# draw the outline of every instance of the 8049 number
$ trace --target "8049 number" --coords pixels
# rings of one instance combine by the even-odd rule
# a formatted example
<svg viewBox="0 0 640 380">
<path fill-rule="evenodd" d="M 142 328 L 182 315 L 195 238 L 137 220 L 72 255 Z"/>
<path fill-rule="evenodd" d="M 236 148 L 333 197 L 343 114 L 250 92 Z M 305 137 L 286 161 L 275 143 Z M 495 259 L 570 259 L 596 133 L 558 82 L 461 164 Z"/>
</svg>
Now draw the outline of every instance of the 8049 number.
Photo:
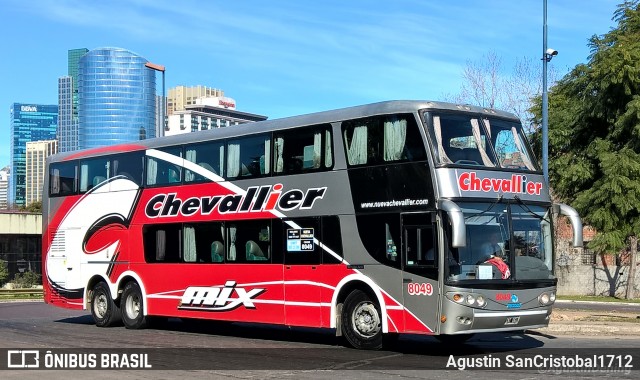
<svg viewBox="0 0 640 380">
<path fill-rule="evenodd" d="M 433 288 L 432 284 L 428 283 L 410 283 L 408 284 L 408 288 L 407 290 L 409 295 L 426 295 L 431 296 L 433 293 Z"/>
</svg>

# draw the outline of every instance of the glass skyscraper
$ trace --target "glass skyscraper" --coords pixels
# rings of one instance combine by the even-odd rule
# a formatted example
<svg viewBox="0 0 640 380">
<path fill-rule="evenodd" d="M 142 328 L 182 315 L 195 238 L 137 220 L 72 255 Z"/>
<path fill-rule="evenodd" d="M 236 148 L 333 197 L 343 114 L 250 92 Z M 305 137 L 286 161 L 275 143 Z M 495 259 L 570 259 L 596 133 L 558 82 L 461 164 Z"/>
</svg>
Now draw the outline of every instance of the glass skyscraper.
<svg viewBox="0 0 640 380">
<path fill-rule="evenodd" d="M 79 99 L 78 108 L 79 112 L 78 143 L 79 149 L 100 147 L 155 137 L 156 111 L 156 88 L 155 71 L 145 66 L 147 60 L 127 50 L 119 48 L 99 48 L 88 52 L 80 58 L 78 77 Z"/>
<path fill-rule="evenodd" d="M 8 198 L 11 205 L 26 206 L 25 202 L 26 182 L 26 143 L 34 141 L 51 140 L 56 138 L 56 133 L 58 117 L 58 105 L 44 105 L 15 103 L 11 106 L 10 113 L 10 169 L 9 192 Z"/>
<path fill-rule="evenodd" d="M 58 81 L 58 99 L 59 111 L 58 130 L 57 134 L 60 153 L 61 152 L 73 151 L 78 149 L 78 82 L 79 62 L 81 57 L 89 51 L 85 47 L 78 49 L 73 49 L 68 51 L 68 76 L 60 77 Z"/>
</svg>

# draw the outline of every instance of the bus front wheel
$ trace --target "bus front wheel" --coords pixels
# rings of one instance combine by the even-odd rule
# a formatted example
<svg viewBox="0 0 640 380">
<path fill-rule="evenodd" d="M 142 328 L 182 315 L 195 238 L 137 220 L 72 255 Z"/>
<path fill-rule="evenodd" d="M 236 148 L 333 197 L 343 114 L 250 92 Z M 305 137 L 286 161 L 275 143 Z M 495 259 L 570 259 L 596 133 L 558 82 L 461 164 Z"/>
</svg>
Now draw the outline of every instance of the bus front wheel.
<svg viewBox="0 0 640 380">
<path fill-rule="evenodd" d="M 380 309 L 376 302 L 371 299 L 365 292 L 359 290 L 355 290 L 347 296 L 344 302 L 343 311 L 341 318 L 343 335 L 351 346 L 358 349 L 376 350 L 382 348 L 382 323 Z"/>
<path fill-rule="evenodd" d="M 144 314 L 143 310 L 144 302 L 142 293 L 139 285 L 135 282 L 128 282 L 124 289 L 121 298 L 122 320 L 127 329 L 140 329 L 146 327 L 147 323 L 147 319 Z"/>
<path fill-rule="evenodd" d="M 93 289 L 91 293 L 91 313 L 97 327 L 109 327 L 119 322 L 121 315 L 120 309 L 112 298 L 108 285 L 103 282 L 99 282 Z"/>
</svg>

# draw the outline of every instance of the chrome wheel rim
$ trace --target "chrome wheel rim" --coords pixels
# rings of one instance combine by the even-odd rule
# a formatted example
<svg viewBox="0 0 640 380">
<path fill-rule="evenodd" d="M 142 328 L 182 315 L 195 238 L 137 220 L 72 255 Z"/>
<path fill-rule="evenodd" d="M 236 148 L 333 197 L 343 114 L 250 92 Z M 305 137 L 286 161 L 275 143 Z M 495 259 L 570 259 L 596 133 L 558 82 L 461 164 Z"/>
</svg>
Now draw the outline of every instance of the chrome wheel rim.
<svg viewBox="0 0 640 380">
<path fill-rule="evenodd" d="M 381 331 L 381 320 L 378 312 L 374 305 L 370 302 L 361 302 L 355 307 L 351 317 L 353 330 L 361 336 L 365 338 L 372 338 Z"/>
</svg>

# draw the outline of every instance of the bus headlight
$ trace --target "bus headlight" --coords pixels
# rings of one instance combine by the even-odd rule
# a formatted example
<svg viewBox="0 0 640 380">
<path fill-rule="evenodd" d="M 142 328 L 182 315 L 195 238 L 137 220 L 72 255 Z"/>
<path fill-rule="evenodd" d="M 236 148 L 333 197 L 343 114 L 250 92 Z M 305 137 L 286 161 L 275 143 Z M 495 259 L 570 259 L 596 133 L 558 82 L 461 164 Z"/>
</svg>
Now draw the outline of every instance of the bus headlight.
<svg viewBox="0 0 640 380">
<path fill-rule="evenodd" d="M 547 306 L 552 304 L 555 302 L 556 296 L 554 292 L 546 292 L 541 294 L 538 298 L 539 302 L 542 306 Z"/>
<path fill-rule="evenodd" d="M 470 295 L 467 295 L 466 300 L 467 304 L 472 305 L 474 305 L 475 301 L 476 301 L 474 296 L 472 294 L 468 294 Z"/>
<path fill-rule="evenodd" d="M 477 308 L 483 308 L 487 305 L 486 299 L 484 295 L 475 293 L 457 292 L 449 292 L 451 293 L 446 293 L 446 297 L 452 301 L 456 303 Z"/>
</svg>

